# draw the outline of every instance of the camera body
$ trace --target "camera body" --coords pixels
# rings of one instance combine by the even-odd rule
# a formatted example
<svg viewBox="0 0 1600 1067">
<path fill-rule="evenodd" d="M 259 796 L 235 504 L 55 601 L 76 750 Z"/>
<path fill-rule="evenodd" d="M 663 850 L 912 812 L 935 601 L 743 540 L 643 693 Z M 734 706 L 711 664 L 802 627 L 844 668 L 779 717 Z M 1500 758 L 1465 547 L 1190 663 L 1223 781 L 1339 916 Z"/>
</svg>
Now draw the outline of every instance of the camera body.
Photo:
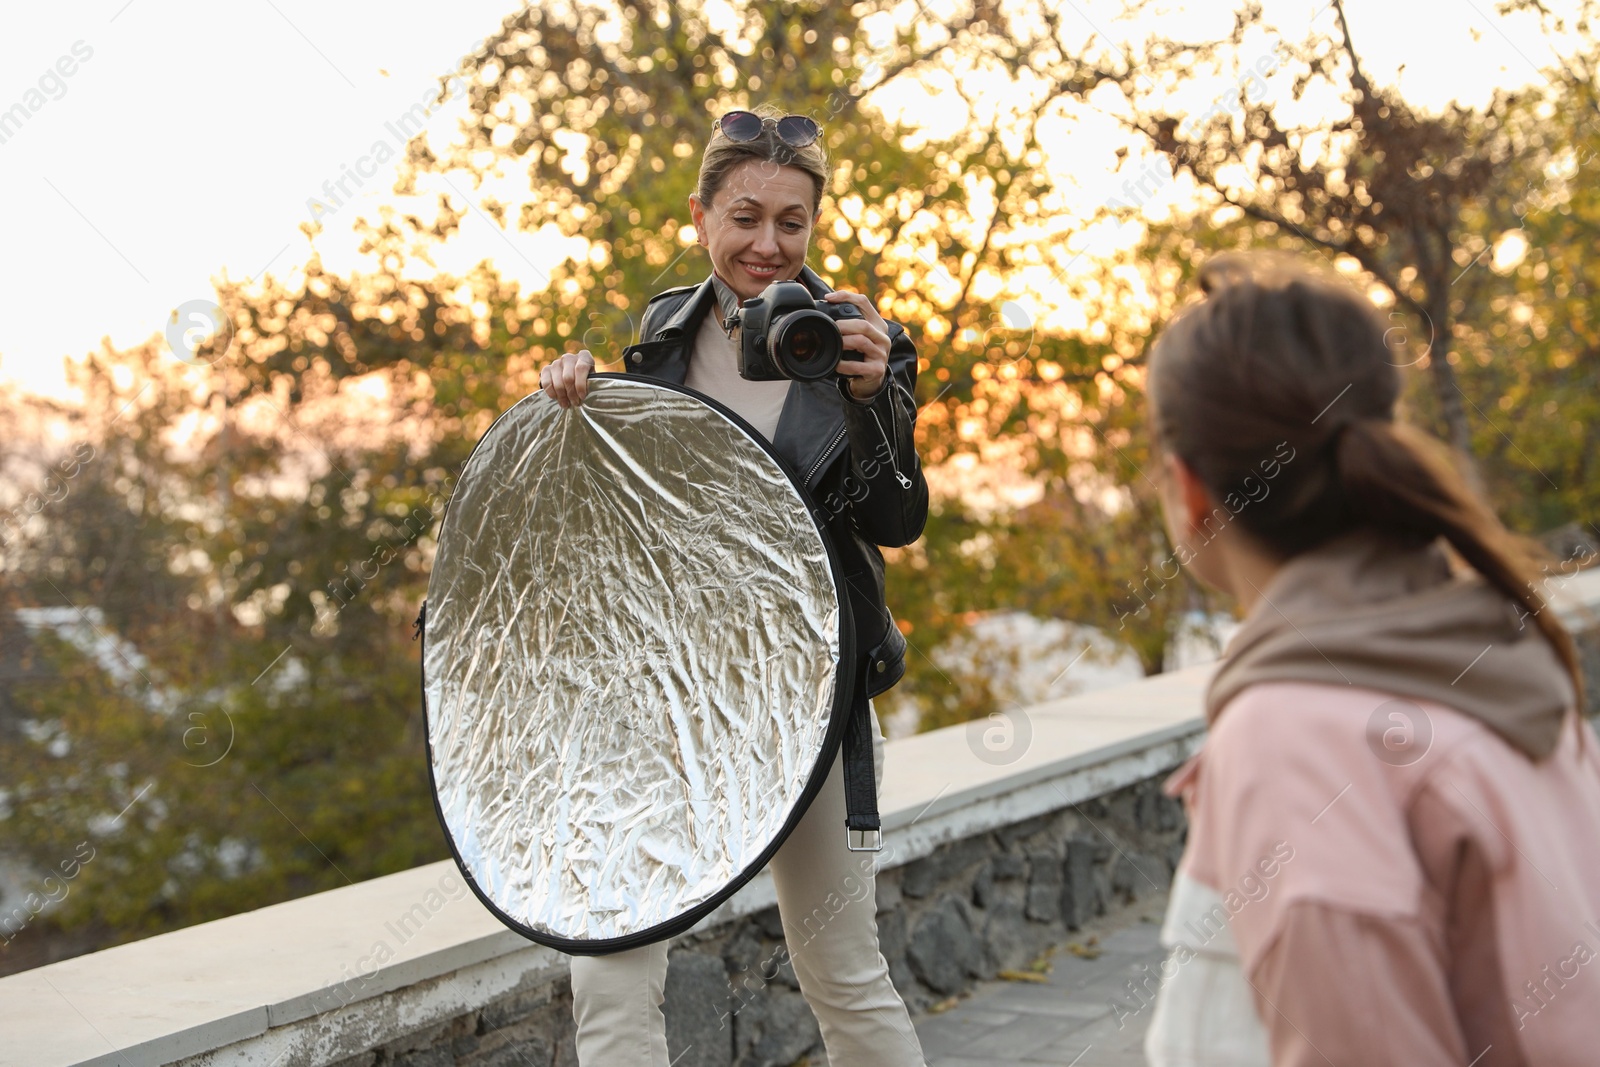
<svg viewBox="0 0 1600 1067">
<path fill-rule="evenodd" d="M 850 303 L 833 303 L 814 299 L 804 284 L 794 281 L 775 281 L 757 297 L 746 301 L 727 321 L 739 330 L 738 371 L 743 378 L 754 381 L 796 380 L 803 381 L 821 380 L 834 375 L 844 352 L 842 336 L 836 324 L 838 320 L 864 318 L 860 310 Z"/>
</svg>

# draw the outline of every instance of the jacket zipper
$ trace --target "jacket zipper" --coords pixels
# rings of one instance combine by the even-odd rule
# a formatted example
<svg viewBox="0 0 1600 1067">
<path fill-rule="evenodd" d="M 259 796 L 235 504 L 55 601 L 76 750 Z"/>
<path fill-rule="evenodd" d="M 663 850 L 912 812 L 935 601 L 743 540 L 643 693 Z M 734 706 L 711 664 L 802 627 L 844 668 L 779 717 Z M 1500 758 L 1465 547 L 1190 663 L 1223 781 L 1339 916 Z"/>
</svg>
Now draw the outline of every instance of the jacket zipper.
<svg viewBox="0 0 1600 1067">
<path fill-rule="evenodd" d="M 902 489 L 911 489 L 913 482 L 899 470 L 894 445 L 874 409 L 871 413 L 883 439 L 888 452 L 892 471 Z M 841 428 L 806 473 L 804 480 L 807 486 L 816 472 L 827 460 L 835 447 L 846 435 L 846 428 Z M 891 388 L 898 387 L 898 383 L 891 383 Z M 891 420 L 895 419 L 891 407 Z"/>
<path fill-rule="evenodd" d="M 888 434 L 884 429 L 875 409 L 870 409 L 888 451 L 892 470 L 898 482 L 902 489 L 909 489 L 912 485 L 911 480 L 899 470 L 893 444 Z M 891 404 L 891 421 L 895 421 L 894 408 Z M 891 380 L 891 390 L 899 385 Z"/>
<path fill-rule="evenodd" d="M 846 434 L 845 428 L 841 427 L 834 438 L 828 444 L 807 472 L 804 478 L 805 485 L 809 486 L 812 477 L 828 458 L 837 444 L 845 438 Z"/>
</svg>

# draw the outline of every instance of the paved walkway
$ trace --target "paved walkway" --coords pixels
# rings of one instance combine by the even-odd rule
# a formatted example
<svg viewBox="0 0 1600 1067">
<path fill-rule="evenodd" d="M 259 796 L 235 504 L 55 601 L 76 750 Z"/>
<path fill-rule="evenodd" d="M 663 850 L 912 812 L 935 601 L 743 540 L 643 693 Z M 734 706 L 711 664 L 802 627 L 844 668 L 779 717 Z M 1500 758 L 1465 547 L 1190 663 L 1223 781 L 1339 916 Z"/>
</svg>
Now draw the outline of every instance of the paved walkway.
<svg viewBox="0 0 1600 1067">
<path fill-rule="evenodd" d="M 1044 983 L 999 980 L 984 983 L 944 1012 L 924 1015 L 915 1022 L 929 1067 L 993 1067 L 1004 1064 L 1086 1067 L 1144 1067 L 1142 1042 L 1152 1009 L 1147 1006 L 1135 1014 L 1113 1013 L 1113 1000 L 1131 1009 L 1139 1004 L 1124 985 L 1131 978 L 1145 978 L 1145 966 L 1154 971 L 1163 957 L 1157 938 L 1165 897 L 1141 901 L 1080 934 L 1076 945 L 1100 952 L 1094 959 L 1075 954 L 1066 946 L 1059 947 L 1047 958 L 1051 968 Z"/>
</svg>

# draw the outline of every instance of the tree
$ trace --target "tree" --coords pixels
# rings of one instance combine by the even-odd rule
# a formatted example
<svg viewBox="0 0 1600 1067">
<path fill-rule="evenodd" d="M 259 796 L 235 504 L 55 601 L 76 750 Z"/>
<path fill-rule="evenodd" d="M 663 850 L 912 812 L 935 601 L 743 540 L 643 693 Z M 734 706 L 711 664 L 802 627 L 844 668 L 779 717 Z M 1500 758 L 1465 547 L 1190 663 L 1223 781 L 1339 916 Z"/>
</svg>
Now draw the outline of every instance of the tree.
<svg viewBox="0 0 1600 1067">
<path fill-rule="evenodd" d="M 1489 253 L 1475 266 L 1484 295 L 1463 313 L 1459 347 L 1470 356 L 1462 368 L 1466 390 L 1478 399 L 1483 415 L 1474 440 L 1497 504 L 1520 529 L 1542 531 L 1573 521 L 1593 532 L 1600 517 L 1600 487 L 1589 437 L 1600 413 L 1600 233 L 1600 43 L 1593 32 L 1600 5 L 1585 0 L 1572 24 L 1542 12 L 1553 41 L 1570 41 L 1541 84 L 1509 105 L 1502 124 L 1512 151 L 1511 163 L 1472 222 L 1484 235 Z M 1501 9 L 1544 11 L 1537 3 L 1515 3 Z"/>
<path fill-rule="evenodd" d="M 1418 336 L 1429 338 L 1419 354 L 1396 357 L 1425 367 L 1431 376 L 1433 412 L 1445 438 L 1466 456 L 1473 452 L 1472 430 L 1457 377 L 1454 329 L 1462 307 L 1475 295 L 1454 287 L 1466 269 L 1487 247 L 1463 217 L 1482 203 L 1512 151 L 1499 126 L 1515 95 L 1501 93 L 1483 114 L 1454 104 L 1439 115 L 1422 114 L 1392 88 L 1374 85 L 1366 76 L 1340 0 L 1331 0 L 1335 32 L 1311 31 L 1299 45 L 1279 39 L 1258 58 L 1243 48 L 1252 31 L 1262 28 L 1259 8 L 1245 7 L 1236 12 L 1228 49 L 1215 52 L 1205 61 L 1236 78 L 1236 97 L 1223 97 L 1196 115 L 1173 109 L 1202 57 L 1179 43 L 1154 37 L 1142 48 L 1123 46 L 1130 59 L 1114 75 L 1126 103 L 1121 118 L 1169 159 L 1174 173 L 1189 175 L 1209 196 L 1304 248 L 1336 259 L 1347 256 L 1390 293 L 1398 309 L 1409 314 Z M 1264 90 L 1268 74 L 1292 82 L 1292 100 L 1301 101 L 1313 87 L 1343 100 L 1349 111 L 1328 120 L 1299 118 Z M 1053 76 L 1061 93 L 1076 93 L 1073 72 Z"/>
<path fill-rule="evenodd" d="M 410 620 L 420 599 L 433 512 L 442 509 L 445 470 L 408 464 L 407 441 L 342 444 L 347 419 L 318 404 L 325 396 L 238 399 L 244 389 L 228 388 L 234 409 L 219 404 L 235 364 L 189 370 L 153 341 L 128 353 L 103 353 L 79 373 L 85 408 L 58 412 L 91 450 L 52 501 L 7 541 L 3 604 L 52 611 L 60 625 L 37 629 L 22 642 L 34 667 L 8 688 L 0 729 L 7 853 L 42 879 L 83 845 L 90 853 L 58 907 L 7 929 L 4 970 L 407 868 L 448 854 L 429 800 Z"/>
</svg>

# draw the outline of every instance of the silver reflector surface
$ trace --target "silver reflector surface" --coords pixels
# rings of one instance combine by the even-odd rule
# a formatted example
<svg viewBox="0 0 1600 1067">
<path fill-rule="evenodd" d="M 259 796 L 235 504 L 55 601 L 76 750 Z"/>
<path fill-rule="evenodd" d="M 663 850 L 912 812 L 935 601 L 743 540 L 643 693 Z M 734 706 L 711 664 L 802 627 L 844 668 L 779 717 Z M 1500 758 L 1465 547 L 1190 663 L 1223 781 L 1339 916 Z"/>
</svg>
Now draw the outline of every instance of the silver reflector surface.
<svg viewBox="0 0 1600 1067">
<path fill-rule="evenodd" d="M 766 444 L 734 417 L 682 387 L 634 377 L 593 376 L 584 402 L 565 410 L 541 391 L 523 399 L 498 419 L 481 440 L 459 478 L 440 530 L 427 596 L 422 683 L 436 805 L 458 860 L 482 900 L 508 925 L 535 940 L 577 954 L 611 951 L 671 936 L 697 921 L 758 871 L 819 788 L 848 710 L 849 622 L 835 555 L 799 489 Z"/>
</svg>

